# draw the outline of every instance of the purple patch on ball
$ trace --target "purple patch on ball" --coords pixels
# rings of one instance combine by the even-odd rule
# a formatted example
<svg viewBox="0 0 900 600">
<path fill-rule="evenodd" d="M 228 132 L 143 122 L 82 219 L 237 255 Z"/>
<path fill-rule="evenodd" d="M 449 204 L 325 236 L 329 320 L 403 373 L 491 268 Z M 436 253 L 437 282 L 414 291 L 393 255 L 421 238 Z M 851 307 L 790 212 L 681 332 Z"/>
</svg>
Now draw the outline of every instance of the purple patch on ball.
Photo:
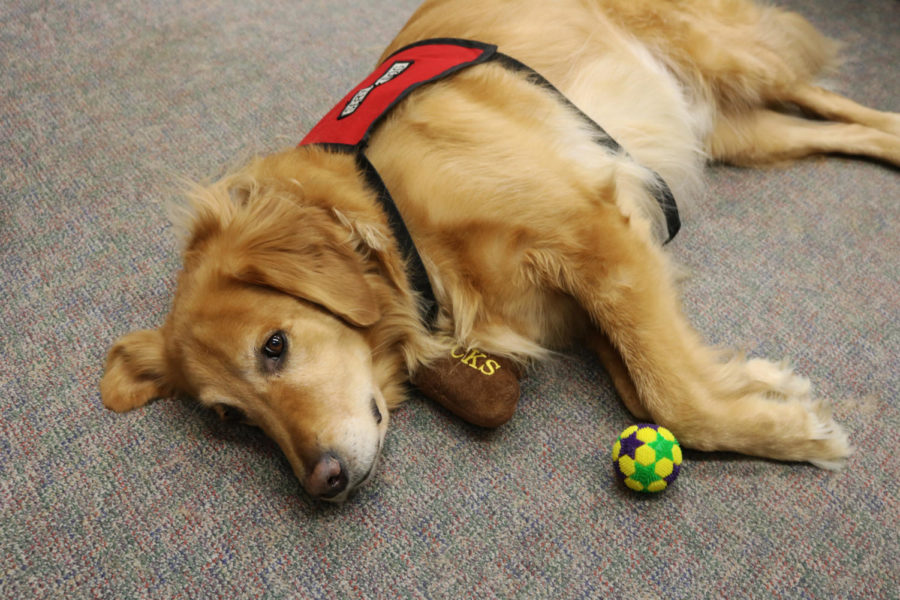
<svg viewBox="0 0 900 600">
<path fill-rule="evenodd" d="M 636 450 L 645 443 L 637 438 L 637 433 L 643 428 L 650 428 L 658 432 L 658 425 L 646 423 L 644 424 L 638 424 L 636 430 L 628 436 L 620 440 L 620 455 L 626 455 L 633 459 L 634 459 Z"/>
<path fill-rule="evenodd" d="M 664 478 L 667 484 L 671 484 L 678 476 L 680 469 L 681 465 L 677 464 L 673 465 L 673 469 L 672 473 L 668 476 Z"/>
<path fill-rule="evenodd" d="M 633 459 L 635 458 L 635 453 L 638 448 L 643 445 L 643 442 L 637 439 L 635 432 L 627 437 L 620 440 L 620 456 L 626 455 Z"/>
</svg>

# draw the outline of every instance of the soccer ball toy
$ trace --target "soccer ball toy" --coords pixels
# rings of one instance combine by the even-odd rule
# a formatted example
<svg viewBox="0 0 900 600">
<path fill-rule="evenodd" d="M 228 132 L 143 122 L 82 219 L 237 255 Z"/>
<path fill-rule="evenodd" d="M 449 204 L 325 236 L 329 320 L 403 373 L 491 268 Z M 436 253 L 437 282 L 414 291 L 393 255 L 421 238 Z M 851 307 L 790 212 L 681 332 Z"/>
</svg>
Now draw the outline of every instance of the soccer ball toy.
<svg viewBox="0 0 900 600">
<path fill-rule="evenodd" d="M 678 476 L 682 459 L 680 444 L 668 429 L 654 424 L 639 424 L 630 426 L 621 433 L 615 442 L 612 450 L 613 464 L 617 475 L 628 488 L 640 492 L 658 492 L 666 489 Z"/>
</svg>

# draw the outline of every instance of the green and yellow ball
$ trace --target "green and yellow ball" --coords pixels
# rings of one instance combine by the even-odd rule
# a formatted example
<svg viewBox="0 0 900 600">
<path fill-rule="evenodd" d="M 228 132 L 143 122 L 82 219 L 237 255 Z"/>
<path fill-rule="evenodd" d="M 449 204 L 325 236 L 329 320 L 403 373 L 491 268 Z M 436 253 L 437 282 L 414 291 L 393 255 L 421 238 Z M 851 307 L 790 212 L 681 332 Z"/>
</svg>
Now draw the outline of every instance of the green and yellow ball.
<svg viewBox="0 0 900 600">
<path fill-rule="evenodd" d="M 680 445 L 672 433 L 666 428 L 653 424 L 640 424 L 630 426 L 621 433 L 613 445 L 612 453 L 614 468 L 617 475 L 628 488 L 640 492 L 658 492 L 666 489 L 672 484 L 679 474 L 682 461 L 682 454 Z"/>
</svg>

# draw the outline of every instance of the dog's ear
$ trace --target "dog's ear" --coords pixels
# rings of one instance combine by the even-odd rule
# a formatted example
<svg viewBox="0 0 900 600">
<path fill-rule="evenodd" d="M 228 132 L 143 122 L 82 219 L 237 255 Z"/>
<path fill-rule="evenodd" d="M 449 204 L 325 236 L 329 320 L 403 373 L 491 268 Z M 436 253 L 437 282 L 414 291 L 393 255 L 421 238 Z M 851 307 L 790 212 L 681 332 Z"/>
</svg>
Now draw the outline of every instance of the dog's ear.
<svg viewBox="0 0 900 600">
<path fill-rule="evenodd" d="M 221 239 L 229 245 L 231 275 L 246 283 L 267 286 L 322 306 L 350 324 L 361 327 L 370 326 L 380 319 L 381 313 L 374 292 L 364 277 L 361 257 L 352 250 L 348 234 L 325 210 L 315 207 L 303 207 L 283 198 L 272 198 L 254 203 L 244 214 L 237 215 L 228 227 L 235 233 Z"/>
<path fill-rule="evenodd" d="M 125 335 L 117 340 L 108 353 L 104 375 L 100 383 L 101 395 L 104 406 L 117 412 L 125 412 L 144 405 L 152 399 L 167 396 L 173 392 L 168 374 L 164 352 L 163 333 L 159 330 L 138 330 Z"/>
</svg>

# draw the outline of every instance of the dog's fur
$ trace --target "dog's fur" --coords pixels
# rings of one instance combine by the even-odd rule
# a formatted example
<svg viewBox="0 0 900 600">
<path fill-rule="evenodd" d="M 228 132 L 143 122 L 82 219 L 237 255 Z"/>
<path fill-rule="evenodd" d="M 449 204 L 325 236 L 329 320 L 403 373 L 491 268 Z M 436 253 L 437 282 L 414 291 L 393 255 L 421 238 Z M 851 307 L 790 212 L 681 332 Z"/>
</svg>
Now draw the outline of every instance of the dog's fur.
<svg viewBox="0 0 900 600">
<path fill-rule="evenodd" d="M 798 15 L 745 0 L 517 0 L 513 1 L 431 0 L 422 5 L 385 53 L 430 37 L 460 37 L 487 42 L 538 71 L 623 145 L 629 154 L 614 154 L 596 144 L 581 119 L 547 90 L 492 62 L 415 91 L 377 130 L 366 153 L 391 191 L 424 260 L 441 306 L 437 334 L 420 323 L 417 294 L 407 284 L 406 267 L 382 212 L 351 157 L 314 147 L 296 148 L 259 158 L 219 182 L 193 192 L 184 261 L 171 314 L 161 329 L 137 331 L 120 338 L 110 351 L 101 387 L 104 405 L 121 412 L 181 391 L 226 415 L 236 414 L 261 427 L 280 445 L 304 486 L 314 496 L 341 500 L 372 473 L 388 423 L 388 411 L 402 401 L 408 375 L 459 343 L 525 362 L 577 341 L 596 349 L 633 416 L 667 426 L 688 447 L 839 466 L 850 451 L 847 438 L 822 404 L 810 398 L 810 383 L 783 366 L 759 359 L 726 358 L 703 344 L 681 312 L 670 265 L 658 242 L 666 226 L 651 192 L 652 168 L 667 181 L 682 206 L 697 193 L 703 164 L 709 159 L 753 166 L 831 152 L 863 155 L 900 165 L 900 116 L 868 109 L 810 83 L 832 58 L 833 46 Z M 775 109 L 789 104 L 822 117 L 813 121 Z"/>
</svg>

